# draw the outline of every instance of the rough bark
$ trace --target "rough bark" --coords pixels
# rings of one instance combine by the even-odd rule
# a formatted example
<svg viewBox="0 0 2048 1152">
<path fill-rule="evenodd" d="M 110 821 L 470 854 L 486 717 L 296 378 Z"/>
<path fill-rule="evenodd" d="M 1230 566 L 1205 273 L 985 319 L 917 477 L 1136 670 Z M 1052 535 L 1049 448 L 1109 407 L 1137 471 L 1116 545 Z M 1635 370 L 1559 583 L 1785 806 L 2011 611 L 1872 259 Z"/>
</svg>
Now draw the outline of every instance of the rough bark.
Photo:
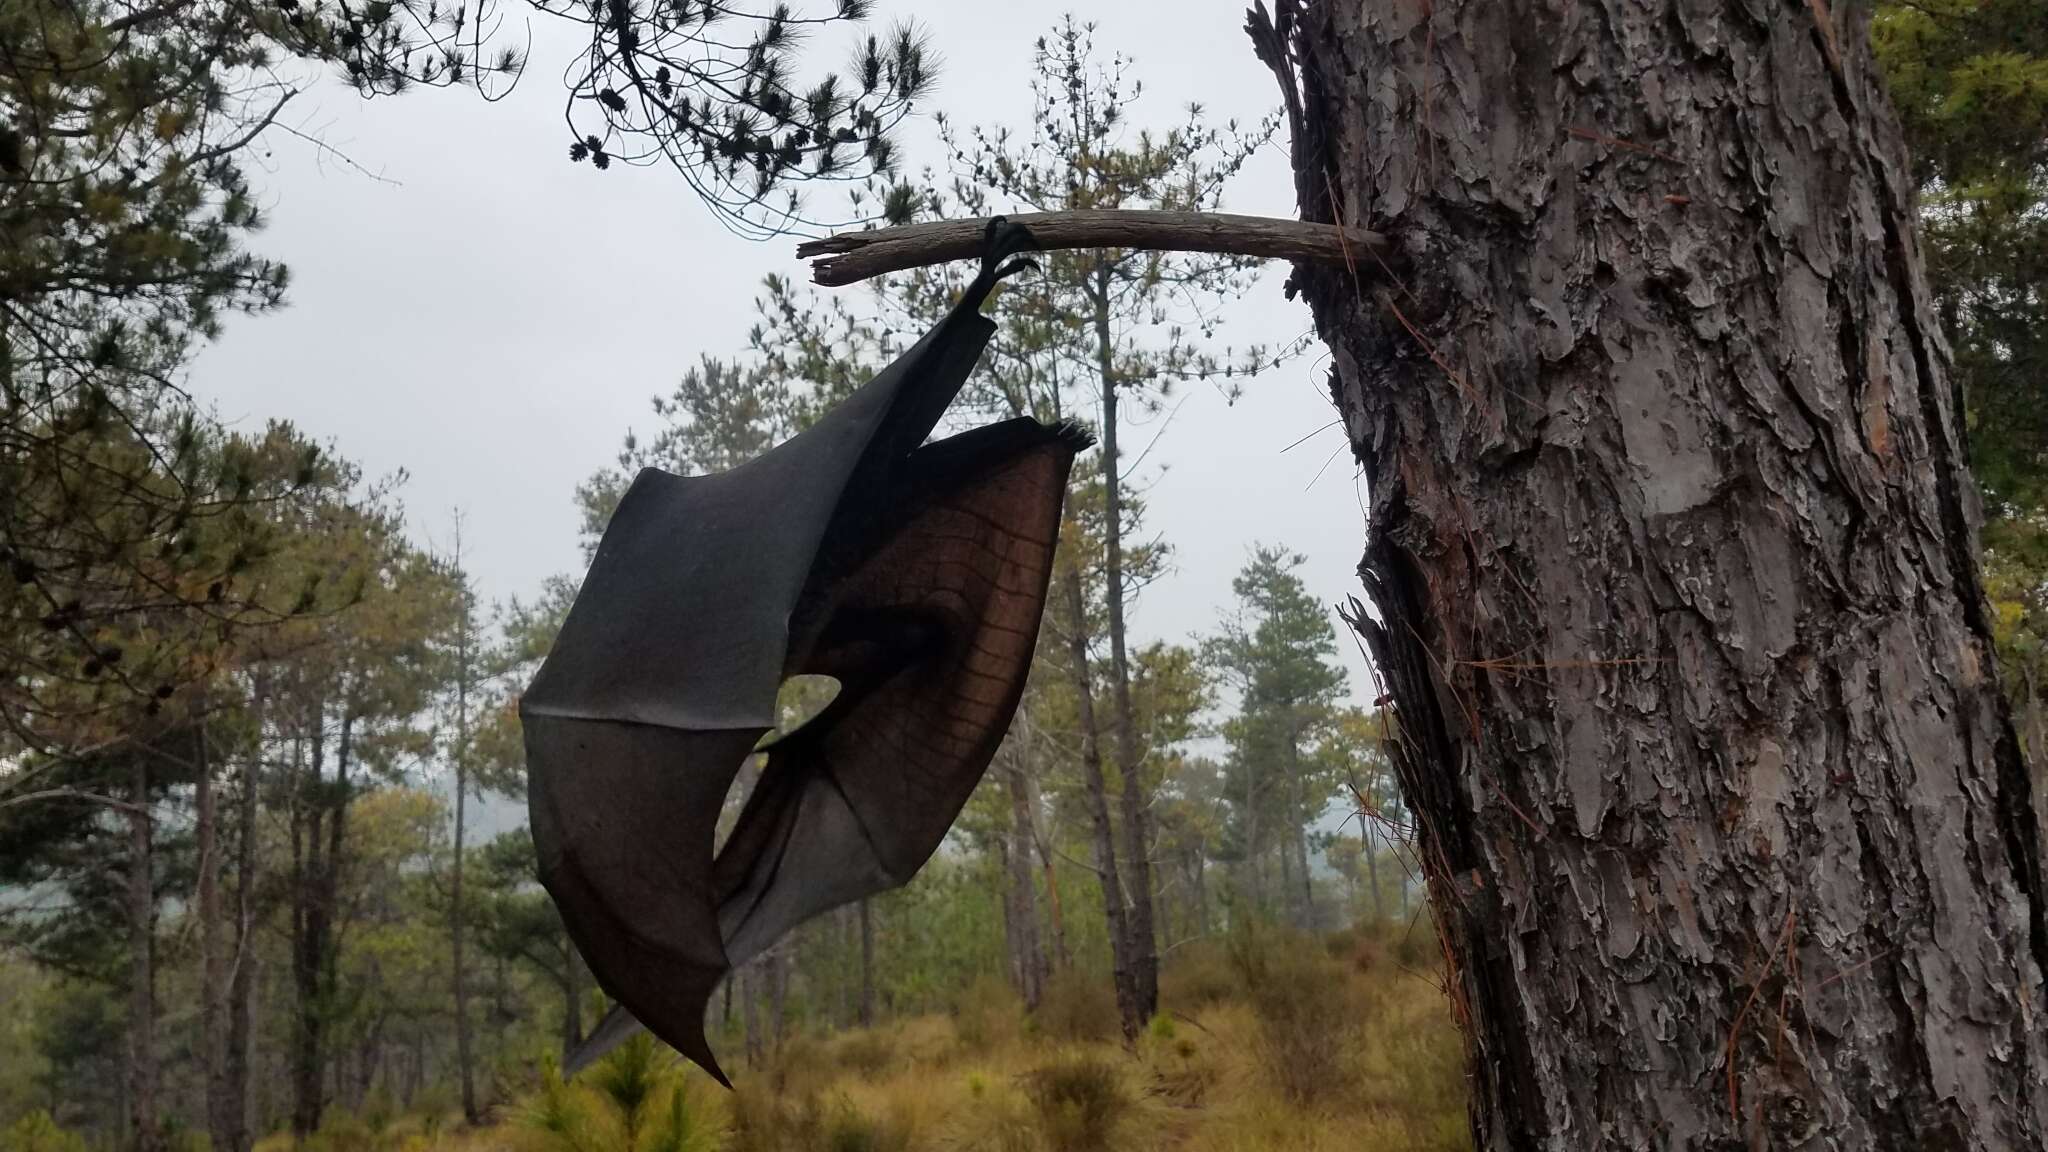
<svg viewBox="0 0 2048 1152">
<path fill-rule="evenodd" d="M 158 1068 L 155 1039 L 154 952 L 154 916 L 152 818 L 149 806 L 150 775 L 147 751 L 132 755 L 126 904 L 129 957 L 129 993 L 127 1093 L 129 1145 L 137 1152 L 154 1152 L 160 1145 L 157 1111 Z"/>
<path fill-rule="evenodd" d="M 2043 687 L 2035 682 L 2033 669 L 2028 668 L 2023 671 L 2024 678 L 2022 697 L 2024 702 L 2020 718 L 2025 753 L 2030 761 L 2030 773 L 2034 784 L 2037 813 L 2041 835 L 2048 838 L 2048 791 L 2048 709 L 2044 709 L 2042 695 Z"/>
<path fill-rule="evenodd" d="M 1370 483 L 1371 519 L 1363 572 L 1378 618 L 1360 620 L 1399 720 L 1395 751 L 1472 1056 L 1472 1116 L 1480 1148 L 1751 1147 L 2007 1149 L 2048 1143 L 2048 1032 L 2038 1018 L 2048 937 L 2034 805 L 1997 675 L 1975 560 L 1978 517 L 1944 345 L 1928 302 L 1901 139 L 1874 74 L 1863 8 L 1804 0 L 1588 4 L 1565 0 L 1332 0 L 1260 46 L 1299 94 L 1295 159 L 1304 216 L 1383 230 L 1415 261 L 1406 285 L 1380 290 L 1371 275 L 1296 269 L 1334 360 L 1333 394 Z"/>
<path fill-rule="evenodd" d="M 1093 860 L 1103 891 L 1105 912 L 1112 957 L 1112 974 L 1121 1027 L 1126 1039 L 1134 1038 L 1144 1023 L 1131 964 L 1131 939 L 1123 890 L 1119 878 L 1115 840 L 1108 803 L 1095 713 L 1084 595 L 1078 569 L 1070 557 L 1059 573 L 1067 618 L 1069 670 L 1076 694 L 1081 759 L 1091 821 Z"/>
<path fill-rule="evenodd" d="M 1150 812 L 1131 696 L 1125 620 L 1126 592 L 1123 569 L 1121 472 L 1118 446 L 1119 396 L 1110 323 L 1112 285 L 1108 263 L 1097 263 L 1093 300 L 1100 402 L 1104 490 L 1105 600 L 1111 659 L 1110 681 L 1123 817 L 1127 955 L 1133 1010 L 1141 1023 L 1157 1012 L 1157 950 L 1150 859 Z"/>
</svg>

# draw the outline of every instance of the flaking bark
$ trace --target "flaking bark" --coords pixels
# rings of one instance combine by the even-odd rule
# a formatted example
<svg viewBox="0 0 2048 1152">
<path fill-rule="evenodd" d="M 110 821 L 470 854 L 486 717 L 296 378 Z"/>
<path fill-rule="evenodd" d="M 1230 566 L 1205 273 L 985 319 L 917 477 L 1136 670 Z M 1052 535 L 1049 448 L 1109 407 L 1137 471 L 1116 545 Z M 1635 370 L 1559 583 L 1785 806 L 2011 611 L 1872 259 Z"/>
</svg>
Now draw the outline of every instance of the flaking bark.
<svg viewBox="0 0 2048 1152">
<path fill-rule="evenodd" d="M 1385 291 L 1340 271 L 1296 270 L 1334 357 L 1332 392 L 1371 488 L 1371 531 L 1362 571 L 1377 614 L 1359 620 L 1400 721 L 1396 754 L 1473 1059 L 1472 1115 L 1480 1148 L 1730 1147 L 2015 1149 L 2048 1144 L 2048 1033 L 2039 1017 L 2048 946 L 2035 810 L 1997 674 L 1975 560 L 1979 516 L 1943 341 L 1928 302 L 1901 139 L 1873 70 L 1863 9 L 1811 0 L 1621 4 L 1550 0 L 1333 0 L 1252 28 L 1297 106 L 1295 156 L 1304 218 L 1382 231 L 1410 258 L 1407 283 Z"/>
</svg>

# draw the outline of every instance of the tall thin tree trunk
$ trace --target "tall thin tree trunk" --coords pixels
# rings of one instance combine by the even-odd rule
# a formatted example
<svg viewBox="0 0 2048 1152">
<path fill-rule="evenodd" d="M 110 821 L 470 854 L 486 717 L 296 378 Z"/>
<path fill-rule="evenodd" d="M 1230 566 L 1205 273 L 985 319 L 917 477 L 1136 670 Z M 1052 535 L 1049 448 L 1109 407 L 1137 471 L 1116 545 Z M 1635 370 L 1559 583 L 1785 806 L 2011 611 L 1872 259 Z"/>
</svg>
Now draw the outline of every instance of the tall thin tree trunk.
<svg viewBox="0 0 2048 1152">
<path fill-rule="evenodd" d="M 194 748 L 195 787 L 196 905 L 201 949 L 200 998 L 200 1066 L 204 1077 L 207 1122 L 211 1145 L 227 1152 L 232 1148 L 238 1105 L 230 1085 L 226 1046 L 228 987 L 230 966 L 229 933 L 222 912 L 219 886 L 221 866 L 218 796 L 207 730 L 206 705 L 203 699 L 199 702 Z"/>
<path fill-rule="evenodd" d="M 1869 5 L 1807 1 L 1590 5 L 1554 0 L 1327 0 L 1309 6 L 1300 35 L 1263 38 L 1299 109 L 1294 158 L 1304 216 L 1382 231 L 1410 256 L 1399 287 L 1371 268 L 1296 271 L 1333 355 L 1334 396 L 1365 470 L 1373 504 L 1363 571 L 1379 619 L 1357 616 L 1400 719 L 1393 751 L 1472 1054 L 1471 1109 L 1480 1149 L 1635 1147 L 1985 1150 L 2048 1147 L 2048 1030 L 2041 1026 L 2048 920 L 2034 803 L 1998 674 L 1976 559 L 1979 514 L 1952 383 L 1917 248 L 1911 173 L 1869 49 Z"/>
<path fill-rule="evenodd" d="M 1046 973 L 1046 962 L 1038 931 L 1038 912 L 1031 860 L 1032 820 L 1024 780 L 1026 769 L 1020 756 L 1005 773 L 1005 785 L 1010 801 L 1011 826 L 1004 845 L 1007 880 L 1006 918 L 1010 926 L 1010 947 L 1015 983 L 1028 1009 L 1038 1006 Z"/>
<path fill-rule="evenodd" d="M 265 706 L 267 686 L 259 676 L 253 696 L 255 745 L 243 766 L 237 803 L 234 954 L 225 989 L 228 1016 L 223 1065 L 226 1084 L 220 1110 L 219 1152 L 248 1152 L 252 1145 L 249 1127 L 249 1098 L 257 961 L 253 946 L 257 873 L 256 856 Z"/>
<path fill-rule="evenodd" d="M 294 903 L 293 976 L 298 999 L 292 1074 L 294 1092 L 293 1129 L 295 1139 L 302 1142 L 318 1129 L 326 1101 L 327 1028 L 334 1001 L 335 979 L 334 931 L 349 785 L 347 766 L 351 752 L 353 711 L 344 695 L 332 780 L 324 779 L 324 705 L 316 702 L 310 710 L 313 725 L 310 773 L 295 784 L 294 857 Z"/>
<path fill-rule="evenodd" d="M 854 965 L 850 963 L 838 964 L 833 980 L 835 998 L 833 1019 L 835 1027 L 843 1029 L 851 1026 L 854 1020 Z M 832 921 L 835 926 L 834 952 L 836 956 L 850 959 L 856 955 L 858 947 L 858 908 L 848 904 L 835 912 Z"/>
<path fill-rule="evenodd" d="M 1102 888 L 1112 956 L 1113 979 L 1122 1032 L 1128 1040 L 1136 1037 L 1144 1022 L 1131 960 L 1131 940 L 1123 891 L 1117 867 L 1117 856 L 1096 726 L 1086 618 L 1086 606 L 1076 559 L 1069 556 L 1060 573 L 1069 626 L 1068 653 L 1076 694 L 1082 765 L 1093 831 L 1093 853 Z"/>
<path fill-rule="evenodd" d="M 572 945 L 565 949 L 563 973 L 564 1012 L 562 1034 L 562 1057 L 565 1062 L 583 1039 L 581 1004 L 580 956 Z"/>
<path fill-rule="evenodd" d="M 1121 780 L 1127 940 L 1127 959 L 1134 1013 L 1141 1022 L 1157 1012 L 1158 965 L 1150 855 L 1150 805 L 1130 692 L 1130 673 L 1127 655 L 1121 514 L 1122 502 L 1118 433 L 1118 383 L 1113 361 L 1115 351 L 1110 329 L 1110 269 L 1106 262 L 1097 263 L 1094 316 L 1101 397 L 1102 443 L 1100 454 L 1104 476 L 1106 604 L 1111 656 L 1111 685 L 1117 758 Z"/>
<path fill-rule="evenodd" d="M 1055 857 L 1049 834 L 1037 823 L 1040 807 L 1039 794 L 1035 775 L 1026 773 L 1023 782 L 1031 843 L 1037 855 L 1045 881 L 1048 910 L 1048 924 L 1051 935 L 1050 966 L 1052 970 L 1065 971 L 1071 963 Z"/>
<path fill-rule="evenodd" d="M 760 1067 L 764 1053 L 764 1045 L 758 1004 L 762 974 L 762 961 L 757 959 L 747 963 L 734 977 L 742 982 L 739 993 L 743 1023 L 745 1055 L 750 1068 Z"/>
<path fill-rule="evenodd" d="M 1375 843 L 1375 834 L 1368 828 L 1363 837 L 1363 853 L 1365 860 L 1370 891 L 1373 917 L 1376 924 L 1385 920 L 1385 913 L 1377 859 L 1378 854 Z"/>
<path fill-rule="evenodd" d="M 150 792 L 149 750 L 133 753 L 130 759 L 129 853 L 127 863 L 127 907 L 129 959 L 128 1081 L 128 1138 L 134 1152 L 154 1152 L 160 1146 L 157 1107 L 158 1072 L 156 1051 L 153 949 L 155 904 L 153 888 L 152 817 L 149 808 Z"/>
<path fill-rule="evenodd" d="M 1298 928 L 1309 931 L 1315 928 L 1312 875 L 1309 866 L 1307 847 L 1307 826 L 1310 816 L 1306 810 L 1299 749 L 1299 737 L 1290 731 L 1286 748 L 1289 825 L 1289 834 L 1282 851 L 1293 852 L 1299 888 L 1288 893 L 1288 903 L 1296 909 L 1295 923 Z"/>
<path fill-rule="evenodd" d="M 876 990 L 874 976 L 874 939 L 871 904 L 867 898 L 859 901 L 860 971 L 859 1022 L 862 1028 L 872 1028 L 876 1019 Z"/>
<path fill-rule="evenodd" d="M 1242 768 L 1244 779 L 1243 795 L 1240 805 L 1245 825 L 1245 846 L 1238 870 L 1245 896 L 1252 908 L 1260 908 L 1266 905 L 1262 851 L 1260 836 L 1262 825 L 1258 792 L 1259 762 L 1261 757 L 1255 755 L 1246 758 Z"/>
<path fill-rule="evenodd" d="M 786 939 L 770 949 L 764 959 L 768 1002 L 768 1032 L 771 1050 L 780 1053 L 784 1030 L 788 973 L 790 966 L 786 946 L 790 942 Z"/>
<path fill-rule="evenodd" d="M 1288 829 L 1283 825 L 1274 845 L 1274 851 L 1278 859 L 1280 878 L 1280 906 L 1277 910 L 1286 923 L 1299 925 L 1298 907 L 1295 898 L 1296 891 L 1294 865 L 1293 838 Z"/>
<path fill-rule="evenodd" d="M 476 1127 L 482 1120 L 475 1084 L 465 951 L 465 916 L 464 897 L 466 802 L 469 783 L 467 772 L 470 749 L 468 690 L 472 672 L 470 646 L 470 611 L 467 600 L 467 577 L 462 575 L 464 600 L 458 625 L 456 685 L 456 746 L 453 754 L 455 785 L 453 848 L 449 920 L 456 1041 L 461 1103 L 466 1123 Z M 461 562 L 459 531 L 455 553 L 458 570 Z"/>
</svg>

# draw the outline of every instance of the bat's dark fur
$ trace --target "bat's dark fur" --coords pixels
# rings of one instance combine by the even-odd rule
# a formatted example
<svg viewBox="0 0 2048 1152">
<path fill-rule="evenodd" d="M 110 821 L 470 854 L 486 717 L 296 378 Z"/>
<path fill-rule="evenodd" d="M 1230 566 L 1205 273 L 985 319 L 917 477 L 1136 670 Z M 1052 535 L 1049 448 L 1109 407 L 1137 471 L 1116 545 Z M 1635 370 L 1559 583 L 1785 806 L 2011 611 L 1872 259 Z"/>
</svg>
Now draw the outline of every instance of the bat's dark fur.
<svg viewBox="0 0 2048 1152">
<path fill-rule="evenodd" d="M 906 883 L 933 853 L 991 759 L 1020 698 L 1046 592 L 1067 476 L 1086 434 L 1023 417 L 925 444 L 994 330 L 978 309 L 997 280 L 1028 261 L 1003 262 L 1035 244 L 1025 229 L 993 221 L 982 270 L 952 312 L 914 348 L 806 432 L 730 472 L 690 479 L 644 469 L 615 512 L 556 645 L 520 704 L 527 742 L 531 820 L 543 881 L 596 980 L 619 1005 L 568 1062 L 572 1072 L 642 1025 L 725 1082 L 702 1030 L 705 1008 L 717 983 L 809 916 Z M 714 861 L 715 820 L 739 768 L 774 724 L 777 688 L 789 675 L 832 675 L 842 689 L 815 718 L 769 746 L 763 775 Z"/>
</svg>

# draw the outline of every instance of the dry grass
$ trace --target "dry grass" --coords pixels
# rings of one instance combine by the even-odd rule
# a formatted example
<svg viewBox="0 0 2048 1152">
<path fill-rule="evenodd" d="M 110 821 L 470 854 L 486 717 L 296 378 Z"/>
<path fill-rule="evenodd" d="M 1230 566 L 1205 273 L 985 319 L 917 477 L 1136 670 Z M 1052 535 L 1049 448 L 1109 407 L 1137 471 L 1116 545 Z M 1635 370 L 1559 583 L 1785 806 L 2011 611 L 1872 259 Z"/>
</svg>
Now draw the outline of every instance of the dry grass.
<svg viewBox="0 0 2048 1152">
<path fill-rule="evenodd" d="M 1273 933 L 1181 948 L 1162 976 L 1163 1011 L 1129 1049 L 1116 1037 L 1114 1004 L 1102 984 L 1064 980 L 1030 1021 L 1003 985 L 987 981 L 963 992 L 951 1013 L 830 1037 L 791 1036 L 762 1068 L 737 1071 L 732 1094 L 670 1058 L 596 1071 L 569 1085 L 547 1077 L 494 1127 L 473 1131 L 413 1117 L 373 1124 L 337 1115 L 316 1152 L 969 1152 L 1260 1152 L 1271 1151 L 1416 1152 L 1468 1149 L 1461 1045 L 1424 949 L 1435 937 L 1398 927 L 1315 942 Z M 288 1145 L 265 1141 L 258 1152 L 284 1152 Z"/>
</svg>

